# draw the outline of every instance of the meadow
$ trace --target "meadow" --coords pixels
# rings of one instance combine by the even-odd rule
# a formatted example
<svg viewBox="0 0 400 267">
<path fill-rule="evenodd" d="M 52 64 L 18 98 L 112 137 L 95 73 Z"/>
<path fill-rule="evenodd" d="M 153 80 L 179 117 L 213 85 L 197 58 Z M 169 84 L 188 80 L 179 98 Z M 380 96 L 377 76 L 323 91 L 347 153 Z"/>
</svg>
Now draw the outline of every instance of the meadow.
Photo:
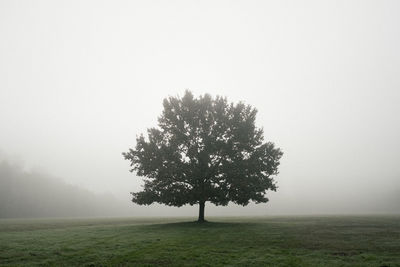
<svg viewBox="0 0 400 267">
<path fill-rule="evenodd" d="M 0 266 L 33 265 L 80 266 L 220 266 L 387 266 L 400 266 L 400 216 L 292 216 L 290 217 L 208 217 L 209 222 L 200 224 L 192 222 L 193 218 L 127 218 L 93 219 L 32 219 L 26 220 L 0 219 Z"/>
</svg>

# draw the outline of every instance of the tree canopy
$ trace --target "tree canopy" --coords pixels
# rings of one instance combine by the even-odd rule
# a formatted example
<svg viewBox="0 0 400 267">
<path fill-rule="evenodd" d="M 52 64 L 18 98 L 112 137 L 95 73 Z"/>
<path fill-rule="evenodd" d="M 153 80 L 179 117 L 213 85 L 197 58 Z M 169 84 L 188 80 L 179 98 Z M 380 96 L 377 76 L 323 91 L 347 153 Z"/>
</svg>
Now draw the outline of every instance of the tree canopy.
<svg viewBox="0 0 400 267">
<path fill-rule="evenodd" d="M 123 154 L 124 158 L 130 161 L 131 172 L 135 171 L 138 176 L 144 177 L 144 187 L 142 192 L 132 193 L 132 201 L 141 205 L 148 205 L 155 202 L 173 206 L 191 205 L 199 204 L 199 221 L 204 221 L 204 208 L 207 201 L 217 205 L 227 205 L 230 201 L 245 206 L 251 201 L 258 203 L 267 202 L 266 192 L 269 190 L 276 191 L 276 185 L 274 178 L 278 173 L 279 160 L 284 153 L 271 142 L 264 142 L 263 129 L 255 126 L 257 110 L 249 105 L 242 103 L 229 103 L 226 97 L 218 96 L 214 98 L 207 94 L 195 98 L 190 91 L 186 91 L 183 97 L 171 97 L 164 99 L 162 113 L 158 120 L 158 127 L 148 129 L 146 137 L 142 134 L 136 138 L 136 147 Z"/>
</svg>

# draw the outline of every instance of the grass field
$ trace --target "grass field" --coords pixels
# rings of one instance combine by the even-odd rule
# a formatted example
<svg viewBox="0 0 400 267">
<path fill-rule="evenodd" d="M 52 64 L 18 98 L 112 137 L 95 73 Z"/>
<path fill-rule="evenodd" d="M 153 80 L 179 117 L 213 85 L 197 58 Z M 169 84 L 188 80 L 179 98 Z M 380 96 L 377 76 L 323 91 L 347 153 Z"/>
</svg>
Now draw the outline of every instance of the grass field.
<svg viewBox="0 0 400 267">
<path fill-rule="evenodd" d="M 73 219 L 27 220 L 0 220 L 0 265 L 10 266 L 21 265 L 90 265 L 94 266 L 105 265 L 157 266 L 162 265 L 180 266 L 185 265 L 214 266 L 224 265 L 243 266 L 400 266 L 400 216 L 334 217 L 269 217 L 207 218 L 211 221 L 203 224 L 193 223 L 187 218 L 154 219 Z"/>
</svg>

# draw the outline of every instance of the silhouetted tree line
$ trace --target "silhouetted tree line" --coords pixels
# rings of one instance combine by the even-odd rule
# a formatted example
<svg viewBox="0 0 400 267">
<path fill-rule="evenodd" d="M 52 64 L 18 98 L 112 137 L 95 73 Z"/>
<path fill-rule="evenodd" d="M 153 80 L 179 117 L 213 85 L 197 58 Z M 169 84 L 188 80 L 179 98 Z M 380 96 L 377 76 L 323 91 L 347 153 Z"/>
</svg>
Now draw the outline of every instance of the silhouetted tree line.
<svg viewBox="0 0 400 267">
<path fill-rule="evenodd" d="M 46 217 L 82 217 L 105 216 L 121 215 L 121 208 L 117 201 L 110 195 L 98 195 L 76 186 L 66 184 L 61 180 L 46 174 L 38 172 L 26 172 L 21 167 L 4 162 L 0 162 L 0 218 Z"/>
</svg>

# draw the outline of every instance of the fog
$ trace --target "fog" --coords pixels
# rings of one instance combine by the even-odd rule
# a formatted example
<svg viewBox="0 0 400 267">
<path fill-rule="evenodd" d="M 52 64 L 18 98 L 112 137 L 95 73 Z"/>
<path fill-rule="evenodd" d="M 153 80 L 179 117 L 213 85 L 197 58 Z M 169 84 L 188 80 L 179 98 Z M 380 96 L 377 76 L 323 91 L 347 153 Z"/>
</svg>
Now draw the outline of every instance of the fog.
<svg viewBox="0 0 400 267">
<path fill-rule="evenodd" d="M 106 194 L 94 194 L 88 191 L 75 186 L 65 184 L 61 180 L 51 176 L 41 171 L 24 172 L 18 165 L 11 165 L 3 161 L 0 165 L 0 218 L 37 217 L 73 217 L 114 216 L 129 215 L 129 210 L 123 210 L 124 205 L 111 196 Z"/>
<path fill-rule="evenodd" d="M 268 194 L 270 201 L 266 204 L 220 207 L 206 206 L 206 215 L 347 214 L 375 214 L 400 213 L 400 16 L 400 3 L 395 1 L 17 1 L 0 1 L 0 183 L 0 217 L 77 216 L 196 216 L 198 207 L 137 206 L 130 202 L 130 193 L 141 190 L 142 180 L 129 171 L 129 164 L 120 154 L 135 146 L 135 136 L 155 126 L 162 109 L 162 100 L 169 96 L 181 96 L 189 88 L 196 96 L 206 93 L 225 96 L 232 102 L 243 101 L 258 109 L 257 126 L 264 128 L 266 140 L 273 142 L 285 152 L 281 160 L 280 173 L 276 178 L 278 190 Z M 22 205 L 25 199 L 31 206 Z M 34 193 L 28 194 L 32 185 Z"/>
</svg>

